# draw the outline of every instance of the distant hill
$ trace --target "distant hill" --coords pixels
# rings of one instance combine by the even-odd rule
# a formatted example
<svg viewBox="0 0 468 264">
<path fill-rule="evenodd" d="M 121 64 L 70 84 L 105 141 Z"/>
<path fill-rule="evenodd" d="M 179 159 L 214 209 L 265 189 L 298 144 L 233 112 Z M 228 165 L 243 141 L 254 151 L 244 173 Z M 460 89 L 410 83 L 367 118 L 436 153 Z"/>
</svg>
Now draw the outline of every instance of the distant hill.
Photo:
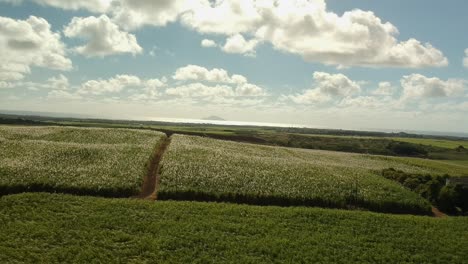
<svg viewBox="0 0 468 264">
<path fill-rule="evenodd" d="M 201 119 L 204 120 L 220 121 L 226 121 L 226 120 L 218 116 L 213 116 L 215 115 L 211 116 Z"/>
</svg>

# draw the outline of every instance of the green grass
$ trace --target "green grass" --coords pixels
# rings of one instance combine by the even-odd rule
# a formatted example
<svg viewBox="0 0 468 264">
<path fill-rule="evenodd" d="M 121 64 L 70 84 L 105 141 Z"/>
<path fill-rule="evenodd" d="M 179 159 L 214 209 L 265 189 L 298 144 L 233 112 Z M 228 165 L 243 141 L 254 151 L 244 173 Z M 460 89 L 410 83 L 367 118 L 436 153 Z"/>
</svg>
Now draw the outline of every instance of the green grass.
<svg viewBox="0 0 468 264">
<path fill-rule="evenodd" d="M 391 167 L 405 171 L 418 173 L 439 172 L 439 169 L 450 169 L 450 164 L 437 164 L 437 168 L 428 167 L 425 160 L 364 155 L 325 151 L 294 149 L 224 141 L 198 137 L 175 135 L 164 157 L 158 198 L 162 199 L 227 201 L 240 203 L 278 205 L 311 205 L 344 208 L 355 206 L 382 212 L 393 212 L 430 213 L 430 203 L 399 185 L 380 176 L 381 170 Z"/>
<path fill-rule="evenodd" d="M 146 166 L 159 142 L 165 135 L 157 132 L 120 129 L 77 128 L 59 127 L 26 127 L 0 126 L 0 143 L 2 151 L 0 153 L 0 194 L 12 193 L 24 191 L 38 191 L 61 192 L 107 196 L 128 196 L 137 194 L 140 190 L 146 171 Z"/>
<path fill-rule="evenodd" d="M 394 138 L 392 137 L 393 140 L 398 141 L 411 143 L 424 145 L 437 147 L 450 149 L 454 149 L 460 146 L 462 146 L 468 149 L 468 140 L 448 140 L 436 139 L 414 138 Z"/>
<path fill-rule="evenodd" d="M 381 214 L 357 211 L 348 211 L 313 208 L 287 208 L 192 202 L 149 202 L 137 200 L 96 198 L 48 194 L 23 194 L 0 197 L 0 204 L 0 262 L 5 263 L 237 263 L 465 263 L 468 258 L 468 217 L 454 217 L 439 219 L 428 217 Z"/>
<path fill-rule="evenodd" d="M 463 167 L 468 171 L 468 160 L 446 160 L 442 161 L 439 162 L 441 162 L 450 164 L 459 166 Z M 467 174 L 466 176 L 468 176 L 468 172 Z"/>
</svg>

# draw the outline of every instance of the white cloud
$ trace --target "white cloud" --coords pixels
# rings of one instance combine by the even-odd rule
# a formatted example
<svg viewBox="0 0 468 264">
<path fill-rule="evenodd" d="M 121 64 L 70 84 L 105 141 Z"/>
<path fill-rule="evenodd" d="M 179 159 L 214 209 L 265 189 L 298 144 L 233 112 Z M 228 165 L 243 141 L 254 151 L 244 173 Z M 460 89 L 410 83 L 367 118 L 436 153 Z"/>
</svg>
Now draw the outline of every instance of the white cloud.
<svg viewBox="0 0 468 264">
<path fill-rule="evenodd" d="M 30 73 L 30 66 L 36 66 L 59 70 L 70 70 L 72 67 L 72 61 L 65 56 L 65 45 L 61 42 L 60 35 L 51 31 L 51 26 L 45 19 L 32 16 L 25 20 L 17 20 L 5 17 L 0 17 L 0 80 L 21 80 L 26 74 Z"/>
<path fill-rule="evenodd" d="M 252 84 L 243 84 L 236 87 L 233 87 L 229 85 L 224 85 L 220 84 L 212 86 L 207 85 L 200 83 L 189 83 L 191 84 L 182 85 L 166 89 L 166 94 L 172 96 L 182 97 L 189 98 L 201 98 L 204 100 L 209 100 L 212 104 L 222 99 L 219 98 L 251 97 L 262 96 L 266 94 L 262 88 Z"/>
<path fill-rule="evenodd" d="M 359 83 L 351 80 L 346 76 L 342 74 L 331 74 L 323 72 L 315 72 L 313 75 L 315 86 L 313 89 L 309 89 L 305 91 L 301 94 L 291 95 L 288 97 L 294 102 L 300 104 L 310 104 L 326 102 L 334 98 L 343 98 L 357 94 L 361 91 Z"/>
<path fill-rule="evenodd" d="M 208 86 L 204 84 L 200 83 L 192 83 L 190 84 L 166 89 L 166 94 L 168 95 L 182 97 L 227 97 L 234 96 L 234 92 L 230 86 L 224 85 Z"/>
<path fill-rule="evenodd" d="M 128 87 L 133 87 L 141 85 L 142 81 L 139 77 L 130 75 L 116 75 L 116 76 L 107 80 L 90 80 L 82 84 L 77 93 L 81 94 L 100 95 L 106 93 L 114 93 L 119 92 Z"/>
<path fill-rule="evenodd" d="M 306 61 L 317 61 L 332 65 L 347 66 L 355 65 L 376 67 L 381 66 L 404 67 L 413 68 L 431 66 L 447 66 L 447 60 L 440 51 L 434 48 L 429 44 L 423 44 L 413 38 L 407 41 L 399 42 L 396 38 L 398 31 L 396 27 L 389 23 L 384 23 L 373 13 L 360 10 L 354 10 L 346 12 L 341 16 L 327 11 L 325 1 L 321 0 L 305 1 L 301 0 L 289 1 L 278 1 L 278 6 L 271 5 L 264 13 L 268 19 L 268 23 L 263 24 L 256 32 L 256 36 L 262 39 L 268 40 L 278 49 L 301 55 Z"/>
<path fill-rule="evenodd" d="M 346 97 L 360 92 L 360 85 L 356 82 L 351 80 L 346 76 L 342 74 L 331 74 L 323 72 L 315 72 L 313 76 L 317 87 L 323 93 L 328 94 L 332 96 Z"/>
<path fill-rule="evenodd" d="M 209 33 L 224 34 L 229 36 L 242 33 L 254 36 L 258 40 L 271 42 L 275 48 L 302 56 L 305 60 L 321 62 L 326 64 L 342 66 L 360 66 L 379 67 L 383 66 L 413 68 L 433 66 L 446 66 L 448 61 L 441 52 L 428 43 L 424 44 L 414 39 L 403 41 L 397 41 L 398 29 L 389 22 L 384 22 L 372 12 L 367 12 L 357 9 L 346 12 L 341 16 L 329 11 L 324 0 L 279 0 L 275 1 L 225 0 L 212 3 L 205 1 L 181 15 L 181 20 L 183 24 L 202 33 Z"/>
<path fill-rule="evenodd" d="M 138 44 L 135 36 L 126 32 L 120 30 L 118 26 L 111 21 L 106 15 L 102 15 L 99 17 L 92 16 L 84 18 L 77 17 L 73 18 L 69 25 L 64 28 L 64 33 L 68 38 L 77 37 L 86 39 L 89 41 L 83 46 L 77 47 L 76 51 L 82 54 L 90 57 L 95 56 L 105 56 L 122 53 L 130 53 L 134 55 L 142 52 L 142 48 Z"/>
<path fill-rule="evenodd" d="M 176 21 L 181 13 L 194 7 L 192 6 L 198 4 L 199 0 L 160 0 L 156 1 L 152 0 L 121 0 L 117 1 L 114 1 L 110 12 L 113 14 L 113 20 L 124 28 L 128 30 L 136 29 L 145 25 L 160 26 L 164 26 L 168 23 Z"/>
<path fill-rule="evenodd" d="M 431 78 L 418 74 L 411 74 L 402 78 L 400 82 L 403 89 L 402 100 L 421 98 L 427 98 L 450 97 L 458 96 L 463 95 L 466 88 L 467 81 L 463 80 L 455 79 L 450 79 L 446 81 L 440 79 L 435 77 Z"/>
<path fill-rule="evenodd" d="M 150 79 L 142 82 L 143 87 L 142 87 L 141 91 L 137 91 L 137 93 L 132 95 L 129 99 L 136 101 L 143 101 L 154 100 L 159 98 L 161 94 L 161 88 L 165 87 L 166 85 L 167 80 L 164 76 L 161 80 L 159 79 Z"/>
<path fill-rule="evenodd" d="M 363 108 L 370 109 L 380 108 L 384 108 L 390 106 L 391 101 L 390 103 L 389 99 L 382 99 L 371 96 L 361 96 L 353 98 L 351 97 L 344 98 L 339 104 L 340 107 Z"/>
<path fill-rule="evenodd" d="M 468 49 L 466 49 L 465 52 L 465 57 L 463 61 L 463 65 L 467 68 L 468 68 Z"/>
<path fill-rule="evenodd" d="M 236 95 L 241 96 L 262 96 L 266 95 L 266 93 L 263 88 L 260 87 L 256 85 L 248 83 L 242 83 L 235 88 Z"/>
<path fill-rule="evenodd" d="M 55 90 L 68 90 L 69 88 L 69 83 L 68 78 L 61 74 L 56 77 L 52 77 L 47 80 L 49 87 Z"/>
<path fill-rule="evenodd" d="M 378 87 L 377 89 L 371 92 L 372 95 L 383 96 L 390 96 L 394 94 L 395 89 L 390 82 L 379 82 Z"/>
<path fill-rule="evenodd" d="M 203 39 L 201 42 L 201 46 L 207 48 L 213 47 L 217 47 L 217 45 L 215 41 L 208 39 Z"/>
<path fill-rule="evenodd" d="M 287 97 L 292 100 L 294 103 L 299 104 L 310 104 L 327 102 L 328 101 L 332 98 L 328 95 L 323 93 L 318 89 L 310 89 L 305 91 L 301 94 L 291 95 Z"/>
<path fill-rule="evenodd" d="M 1 81 L 0 82 L 0 89 L 2 89 L 13 88 L 14 86 L 14 84 L 9 82 Z"/>
<path fill-rule="evenodd" d="M 142 79 L 136 76 L 130 75 L 118 75 L 107 80 L 91 80 L 84 83 L 78 91 L 78 94 L 83 95 L 99 95 L 111 93 L 119 93 L 126 89 L 132 94 L 128 96 L 128 100 L 137 101 L 150 101 L 159 99 L 163 90 L 167 85 L 167 78 L 164 77 L 160 79 Z M 115 95 L 112 100 L 117 100 Z M 108 100 L 111 97 L 105 96 Z"/>
<path fill-rule="evenodd" d="M 79 100 L 84 98 L 80 95 L 76 93 L 71 92 L 62 90 L 53 90 L 48 93 L 47 98 L 51 99 L 70 100 Z"/>
<path fill-rule="evenodd" d="M 255 54 L 255 49 L 258 44 L 259 44 L 258 40 L 254 39 L 247 41 L 245 39 L 241 34 L 237 34 L 232 36 L 227 39 L 225 44 L 222 48 L 223 51 L 227 53 L 231 53 L 244 54 L 250 56 L 254 56 Z"/>
<path fill-rule="evenodd" d="M 145 25 L 164 26 L 169 23 L 179 21 L 187 27 L 204 34 L 221 34 L 229 37 L 224 46 L 225 51 L 234 53 L 251 54 L 258 42 L 270 42 L 276 49 L 301 56 L 307 61 L 316 62 L 343 67 L 355 66 L 376 67 L 400 67 L 407 68 L 440 67 L 448 65 L 448 61 L 441 51 L 431 45 L 412 38 L 405 40 L 398 40 L 399 31 L 392 23 L 383 21 L 372 12 L 355 9 L 339 15 L 327 9 L 326 0 L 218 0 L 214 1 L 204 0 L 162 0 L 158 1 L 146 0 L 113 0 L 109 7 L 110 0 L 69 1 L 49 0 L 33 0 L 40 3 L 67 9 L 85 8 L 93 12 L 106 10 L 114 22 L 127 30 L 137 29 Z M 247 42 L 245 38 L 252 38 Z"/>
<path fill-rule="evenodd" d="M 222 69 L 216 68 L 209 70 L 204 67 L 196 65 L 187 65 L 176 70 L 175 74 L 173 75 L 173 79 L 183 81 L 191 80 L 194 81 L 203 81 L 220 83 L 239 84 L 246 83 L 247 79 L 241 75 L 234 75 L 230 76 L 226 70 Z"/>
<path fill-rule="evenodd" d="M 167 94 L 187 97 L 191 96 L 200 97 L 216 96 L 220 97 L 239 96 L 263 96 L 267 94 L 264 89 L 254 84 L 249 83 L 246 77 L 237 74 L 231 75 L 224 69 L 215 68 L 210 70 L 204 67 L 196 65 L 189 65 L 177 69 L 173 77 L 174 80 L 183 81 L 193 81 L 197 82 L 168 89 Z M 199 82 L 205 82 L 216 83 L 216 86 L 208 86 Z"/>
</svg>

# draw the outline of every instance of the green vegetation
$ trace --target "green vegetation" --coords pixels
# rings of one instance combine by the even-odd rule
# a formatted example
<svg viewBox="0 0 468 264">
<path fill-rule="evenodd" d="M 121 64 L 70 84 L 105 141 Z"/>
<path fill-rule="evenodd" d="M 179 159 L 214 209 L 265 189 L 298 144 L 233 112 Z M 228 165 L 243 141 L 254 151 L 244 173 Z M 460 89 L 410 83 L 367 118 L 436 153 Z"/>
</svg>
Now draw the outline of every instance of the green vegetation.
<svg viewBox="0 0 468 264">
<path fill-rule="evenodd" d="M 468 139 L 446 136 L 427 136 L 403 133 L 393 133 L 324 129 L 247 126 L 235 126 L 204 124 L 170 123 L 151 121 L 107 120 L 93 119 L 59 118 L 28 116 L 24 117 L 0 114 L 0 123 L 40 125 L 58 125 L 88 127 L 127 128 L 156 130 L 170 134 L 179 134 L 203 136 L 220 139 L 289 147 L 326 150 L 357 153 L 382 155 L 422 157 L 435 160 L 443 160 L 447 162 L 468 165 Z M 466 174 L 468 174 L 468 168 L 465 168 Z"/>
<path fill-rule="evenodd" d="M 0 154 L 0 195 L 25 191 L 42 191 L 124 197 L 137 194 L 140 190 L 146 170 L 146 166 L 159 141 L 165 136 L 161 133 L 149 131 L 142 131 L 123 129 L 112 129 L 53 127 L 34 127 L 0 126 L 0 145 L 2 150 Z"/>
<path fill-rule="evenodd" d="M 382 212 L 394 212 L 429 213 L 431 209 L 428 202 L 398 184 L 381 177 L 380 173 L 384 168 L 393 167 L 410 172 L 430 173 L 438 170 L 428 167 L 423 167 L 418 159 L 407 159 L 323 151 L 304 150 L 256 145 L 188 136 L 174 135 L 171 144 L 163 159 L 163 166 L 158 197 L 162 199 L 227 201 L 253 204 L 296 205 L 306 205 L 343 208 L 354 206 Z"/>
<path fill-rule="evenodd" d="M 312 208 L 293 208 L 263 207 L 227 204 L 187 202 L 148 202 L 137 200 L 109 199 L 50 194 L 23 194 L 0 197 L 0 238 L 0 262 L 55 263 L 87 263 L 92 262 L 113 263 L 313 263 L 464 263 L 468 258 L 468 217 L 435 218 L 416 216 L 377 214 L 368 212 L 335 210 Z"/>
<path fill-rule="evenodd" d="M 416 138 L 404 138 L 398 137 L 396 138 L 392 138 L 393 140 L 398 141 L 406 142 L 415 144 L 419 144 L 429 146 L 439 147 L 441 148 L 454 149 L 459 148 L 457 147 L 462 146 L 466 149 L 468 149 L 468 140 L 448 140 L 438 139 Z"/>
<path fill-rule="evenodd" d="M 396 181 L 400 183 L 407 188 L 419 194 L 443 211 L 452 214 L 468 214 L 468 186 L 457 184 L 457 180 L 463 180 L 466 178 L 452 178 L 447 175 L 436 175 L 407 173 L 391 168 L 382 171 L 382 176 L 388 179 Z M 449 184 L 448 186 L 446 182 L 455 182 Z"/>
</svg>

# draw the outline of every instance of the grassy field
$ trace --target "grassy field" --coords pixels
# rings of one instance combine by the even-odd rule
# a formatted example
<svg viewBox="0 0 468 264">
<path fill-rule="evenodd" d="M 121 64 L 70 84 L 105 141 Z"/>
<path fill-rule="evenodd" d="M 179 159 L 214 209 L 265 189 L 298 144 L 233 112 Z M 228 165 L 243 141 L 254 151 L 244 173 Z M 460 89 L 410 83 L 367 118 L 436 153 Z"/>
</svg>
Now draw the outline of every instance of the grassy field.
<svg viewBox="0 0 468 264">
<path fill-rule="evenodd" d="M 397 141 L 399 141 L 424 145 L 437 147 L 450 149 L 454 149 L 460 146 L 462 146 L 467 149 L 468 149 L 468 140 L 447 140 L 437 139 L 415 138 L 402 138 L 398 137 L 396 138 L 390 138 Z"/>
<path fill-rule="evenodd" d="M 24 191 L 46 191 L 121 197 L 137 194 L 140 190 L 145 175 L 148 162 L 159 142 L 165 135 L 157 132 L 120 129 L 77 128 L 59 127 L 34 127 L 0 126 L 0 143 L 2 151 L 0 153 L 0 194 L 12 193 Z"/>
<path fill-rule="evenodd" d="M 468 171 L 468 160 L 449 160 L 447 161 L 439 161 L 441 162 L 450 164 L 463 167 Z"/>
<path fill-rule="evenodd" d="M 255 204 L 294 205 L 312 205 L 343 208 L 354 206 L 385 212 L 401 212 L 426 213 L 431 210 L 429 204 L 416 194 L 409 191 L 398 184 L 380 177 L 380 173 L 383 169 L 392 167 L 404 171 L 418 173 L 450 173 L 453 167 L 444 163 L 431 164 L 429 160 L 365 155 L 324 151 L 306 150 L 265 146 L 209 139 L 198 137 L 174 135 L 171 144 L 163 159 L 163 165 L 158 198 L 163 199 L 190 200 L 207 200 L 228 201 Z"/>
<path fill-rule="evenodd" d="M 457 217 L 439 219 L 427 217 L 390 215 L 356 211 L 331 210 L 314 208 L 293 208 L 263 207 L 227 204 L 187 202 L 148 202 L 136 200 L 124 200 L 48 194 L 23 194 L 0 197 L 0 221 L 2 225 L 0 232 L 0 262 L 59 263 L 81 262 L 120 263 L 314 263 L 322 262 L 345 263 L 464 263 L 468 257 L 468 217 Z"/>
</svg>

